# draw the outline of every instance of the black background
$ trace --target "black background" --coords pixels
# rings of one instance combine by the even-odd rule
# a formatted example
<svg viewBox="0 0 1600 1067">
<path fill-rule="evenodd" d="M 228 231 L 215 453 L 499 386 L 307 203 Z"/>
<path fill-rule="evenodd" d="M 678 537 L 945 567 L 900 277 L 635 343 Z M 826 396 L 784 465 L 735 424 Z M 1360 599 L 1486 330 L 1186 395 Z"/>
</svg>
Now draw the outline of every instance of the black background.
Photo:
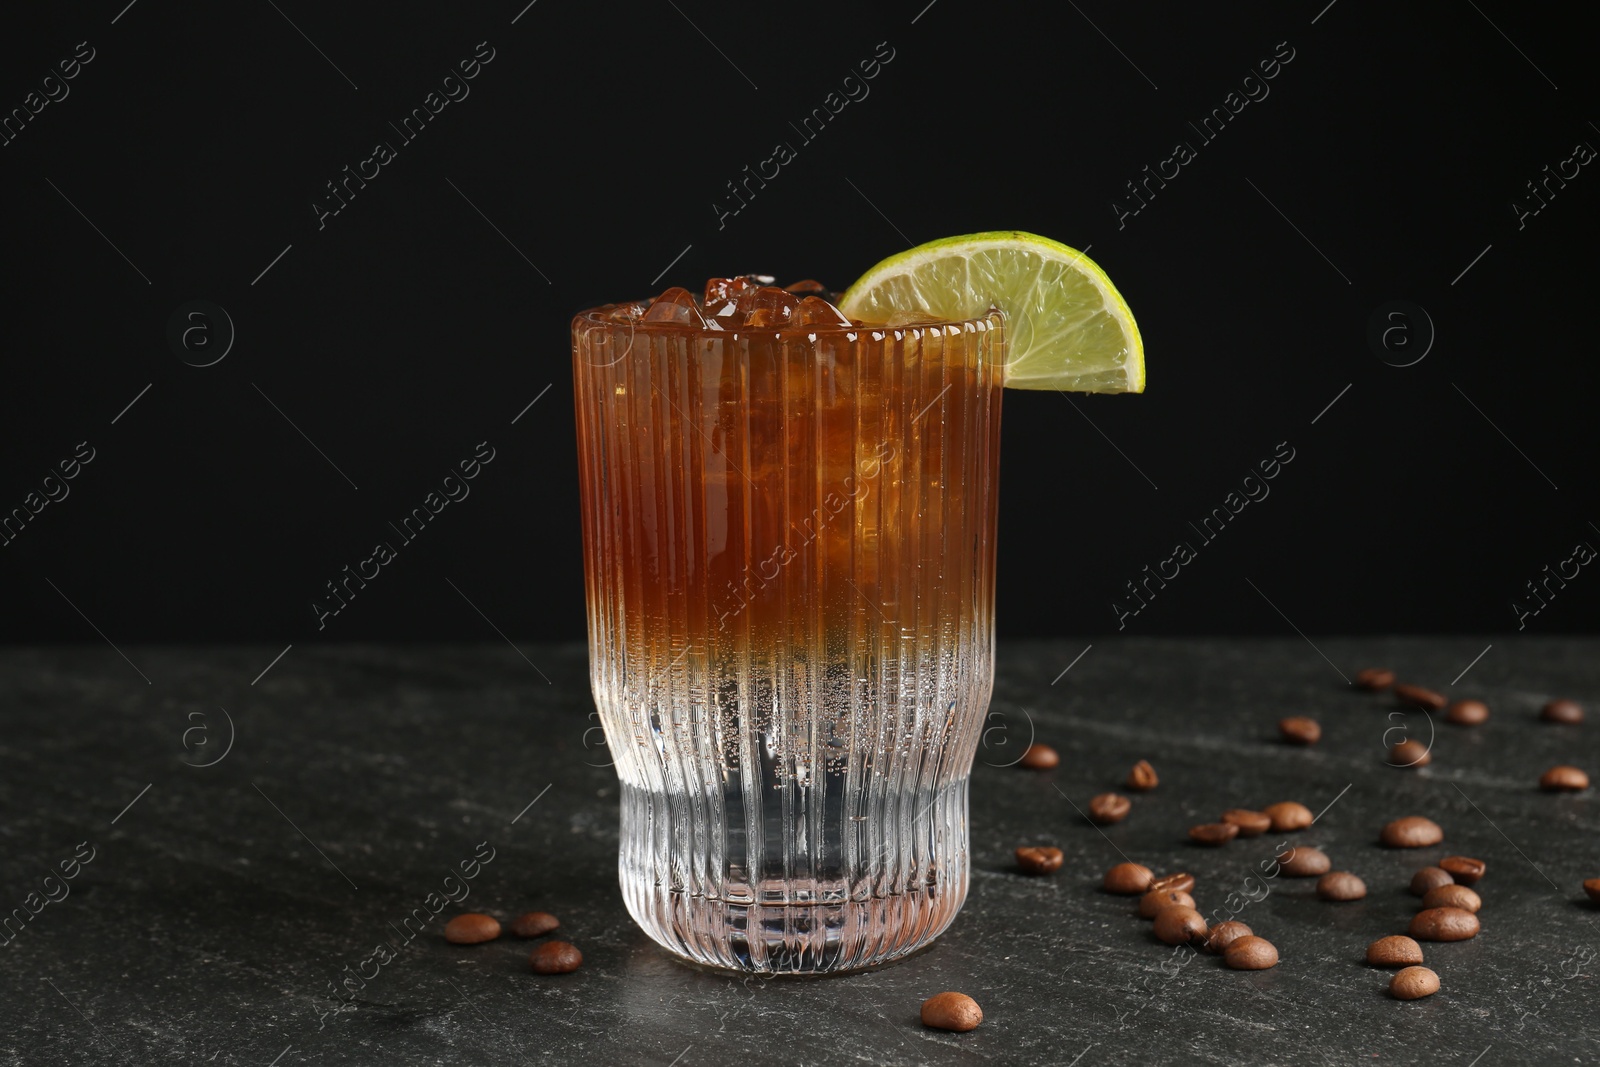
<svg viewBox="0 0 1600 1067">
<path fill-rule="evenodd" d="M 923 240 L 991 228 L 1022 228 L 1091 249 L 1139 315 L 1150 381 L 1142 397 L 1006 396 L 999 602 L 1000 636 L 1113 633 L 1113 598 L 1178 540 L 1284 440 L 1296 458 L 1145 610 L 1125 620 L 1128 633 L 1289 633 L 1516 630 L 1511 598 L 1581 541 L 1600 546 L 1593 488 L 1595 173 L 1588 166 L 1520 229 L 1510 203 L 1582 141 L 1600 146 L 1590 39 L 1552 7 L 1482 4 L 1036 5 L 917 0 L 872 8 L 708 3 L 317 6 L 294 0 L 227 5 L 115 0 L 6 13 L 0 45 L 0 109 L 8 113 L 84 40 L 96 56 L 0 153 L 6 343 L 0 403 L 0 511 L 9 512 L 84 440 L 96 459 L 0 553 L 1 639 L 113 641 L 467 639 L 579 637 L 583 624 L 567 322 L 576 309 L 747 270 L 846 285 L 879 258 Z M 471 489 L 319 633 L 310 602 L 486 439 L 497 454 Z M 224 306 L 238 334 L 226 359 L 202 369 L 181 362 L 165 338 L 173 311 L 196 298 Z M 1438 336 L 1415 366 L 1388 366 L 1366 342 L 1369 316 L 1394 299 L 1423 306 Z M 495 57 L 413 143 L 402 145 L 389 129 L 485 40 Z M 1282 43 L 1295 57 L 1211 144 L 1189 130 Z M 1586 568 L 1525 624 L 1531 633 L 1593 629 L 1600 580 Z M 894 56 L 811 144 L 790 131 L 882 43 Z M 721 228 L 713 203 L 780 139 L 796 144 L 797 159 Z M 1111 201 L 1183 138 L 1199 155 L 1120 229 Z M 399 157 L 320 230 L 311 204 L 384 139 Z"/>
</svg>

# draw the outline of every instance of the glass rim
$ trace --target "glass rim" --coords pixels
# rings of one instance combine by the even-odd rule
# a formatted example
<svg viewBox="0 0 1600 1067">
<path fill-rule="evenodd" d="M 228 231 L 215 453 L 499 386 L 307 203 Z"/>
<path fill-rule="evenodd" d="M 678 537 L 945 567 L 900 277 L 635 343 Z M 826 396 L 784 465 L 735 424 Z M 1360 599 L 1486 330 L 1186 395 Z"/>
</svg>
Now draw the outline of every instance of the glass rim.
<svg viewBox="0 0 1600 1067">
<path fill-rule="evenodd" d="M 965 333 L 987 332 L 1004 324 L 1007 318 L 1001 309 L 993 305 L 981 315 L 962 319 L 937 319 L 932 321 L 894 325 L 864 321 L 847 324 L 794 324 L 777 327 L 765 326 L 731 329 L 665 321 L 621 320 L 606 317 L 605 313 L 629 303 L 643 304 L 644 300 L 606 304 L 584 310 L 574 314 L 571 324 L 574 334 L 581 328 L 610 327 L 630 327 L 633 333 L 686 336 L 707 340 L 737 340 L 755 337 L 793 339 L 866 333 L 879 341 L 892 335 L 901 340 L 908 334 L 917 335 L 926 330 L 944 330 L 953 326 Z"/>
</svg>

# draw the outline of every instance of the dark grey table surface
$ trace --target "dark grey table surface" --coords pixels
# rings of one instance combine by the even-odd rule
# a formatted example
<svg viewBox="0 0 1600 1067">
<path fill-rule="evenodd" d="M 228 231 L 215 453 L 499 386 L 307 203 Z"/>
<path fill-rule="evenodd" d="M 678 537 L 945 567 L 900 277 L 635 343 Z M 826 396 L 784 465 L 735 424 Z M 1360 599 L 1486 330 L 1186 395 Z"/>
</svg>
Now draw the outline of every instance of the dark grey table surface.
<svg viewBox="0 0 1600 1067">
<path fill-rule="evenodd" d="M 0 908 L 24 910 L 0 950 L 1 1064 L 27 1064 L 824 1064 L 1428 1063 L 1444 1065 L 1595 1062 L 1600 1056 L 1595 1000 L 1600 913 L 1583 898 L 1581 880 L 1600 875 L 1600 823 L 1593 794 L 1545 795 L 1535 784 L 1548 765 L 1572 762 L 1600 774 L 1598 719 L 1578 728 L 1540 724 L 1536 708 L 1556 694 L 1600 703 L 1600 641 L 1491 639 L 1124 640 L 1001 645 L 990 728 L 972 779 L 973 879 L 965 910 L 931 950 L 875 973 L 812 981 L 740 980 L 684 969 L 655 948 L 626 915 L 615 880 L 616 788 L 593 718 L 581 647 L 295 647 L 252 685 L 277 648 L 129 648 L 16 648 L 0 651 Z M 1232 972 L 1205 955 L 1177 964 L 1124 899 L 1099 891 L 1102 872 L 1125 855 L 1160 871 L 1191 870 L 1203 910 L 1216 907 L 1274 852 L 1272 835 L 1209 850 L 1188 844 L 1185 830 L 1231 806 L 1258 807 L 1290 798 L 1324 814 L 1295 841 L 1318 845 L 1371 888 L 1360 903 L 1319 902 L 1311 880 L 1278 878 L 1239 917 L 1278 945 L 1283 961 L 1270 972 Z M 1404 930 L 1418 903 L 1404 889 L 1412 869 L 1453 852 L 1485 858 L 1483 932 L 1471 942 L 1424 946 L 1443 991 L 1424 1001 L 1397 1003 L 1363 954 L 1372 939 Z M 525 965 L 528 944 L 510 938 L 468 949 L 445 944 L 437 918 L 420 937 L 402 937 L 402 920 L 473 856 L 485 857 L 462 907 L 509 915 L 536 908 L 555 912 L 587 961 L 573 976 L 537 977 Z M 1351 691 L 1339 677 L 1367 665 L 1392 665 L 1404 678 L 1489 702 L 1494 717 L 1475 730 L 1392 714 L 1392 698 Z M 1146 757 L 1162 776 L 1125 822 L 1100 832 L 1075 812 Z M 921 1000 L 947 988 L 973 994 L 987 1018 L 967 1035 L 924 1030 L 917 1020 Z M 1425 814 L 1445 827 L 1443 846 L 1401 853 L 1377 845 L 1380 825 L 1401 814 Z M 1400 726 L 1435 743 L 1429 768 L 1400 771 L 1384 765 L 1385 734 Z M 1060 845 L 1067 864 L 1049 879 L 1016 875 L 1011 850 L 1028 842 Z M 1062 766 L 1044 774 L 1006 766 L 1032 731 L 1062 751 Z M 1325 734 L 1314 748 L 1291 748 L 1276 740 L 1275 720 L 1290 713 L 1317 716 Z M 336 982 L 359 971 L 372 976 L 358 992 L 335 995 Z M 377 945 L 395 946 L 387 964 L 371 962 Z"/>
</svg>

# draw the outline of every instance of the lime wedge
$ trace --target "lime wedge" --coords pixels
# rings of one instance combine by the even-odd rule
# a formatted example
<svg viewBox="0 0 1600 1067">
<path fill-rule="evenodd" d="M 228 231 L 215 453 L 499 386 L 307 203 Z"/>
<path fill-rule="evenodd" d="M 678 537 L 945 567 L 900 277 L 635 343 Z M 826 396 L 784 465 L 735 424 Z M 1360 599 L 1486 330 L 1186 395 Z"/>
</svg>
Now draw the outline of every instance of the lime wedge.
<svg viewBox="0 0 1600 1067">
<path fill-rule="evenodd" d="M 1053 240 L 1020 231 L 996 231 L 936 240 L 888 258 L 874 266 L 845 293 L 839 305 L 846 315 L 860 320 L 887 321 L 894 312 L 919 311 L 951 320 L 977 318 L 996 305 L 1007 314 L 1007 353 L 1003 384 L 1012 388 L 1105 393 L 1142 392 L 1146 383 L 1142 343 L 1132 312 L 1104 272 L 1081 252 Z"/>
</svg>

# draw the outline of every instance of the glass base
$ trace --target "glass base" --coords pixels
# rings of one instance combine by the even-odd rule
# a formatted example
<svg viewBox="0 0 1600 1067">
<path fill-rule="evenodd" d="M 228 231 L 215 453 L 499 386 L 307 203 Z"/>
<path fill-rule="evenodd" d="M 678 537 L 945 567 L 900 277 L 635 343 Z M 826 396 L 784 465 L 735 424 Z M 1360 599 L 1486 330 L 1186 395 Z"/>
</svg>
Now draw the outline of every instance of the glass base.
<svg viewBox="0 0 1600 1067">
<path fill-rule="evenodd" d="M 644 931 L 671 953 L 693 964 L 743 975 L 828 975 L 868 969 L 898 960 L 926 946 L 949 926 L 965 901 L 969 882 L 966 817 L 967 780 L 964 776 L 935 788 L 891 796 L 877 790 L 880 817 L 848 818 L 841 779 L 831 777 L 813 789 L 794 789 L 789 805 L 774 803 L 764 817 L 744 820 L 757 834 L 730 834 L 727 825 L 745 817 L 742 801 L 698 805 L 687 795 L 665 796 L 623 787 L 619 878 L 628 910 Z M 753 858 L 741 847 L 746 839 L 769 842 L 768 850 Z M 785 809 L 792 818 L 778 822 Z"/>
<path fill-rule="evenodd" d="M 854 973 L 896 962 L 926 947 L 951 924 L 964 901 L 968 882 L 963 870 L 958 884 L 890 897 L 830 904 L 750 905 L 693 897 L 624 879 L 623 892 L 629 912 L 644 931 L 670 953 L 684 961 L 718 972 L 745 975 L 816 977 Z"/>
</svg>

